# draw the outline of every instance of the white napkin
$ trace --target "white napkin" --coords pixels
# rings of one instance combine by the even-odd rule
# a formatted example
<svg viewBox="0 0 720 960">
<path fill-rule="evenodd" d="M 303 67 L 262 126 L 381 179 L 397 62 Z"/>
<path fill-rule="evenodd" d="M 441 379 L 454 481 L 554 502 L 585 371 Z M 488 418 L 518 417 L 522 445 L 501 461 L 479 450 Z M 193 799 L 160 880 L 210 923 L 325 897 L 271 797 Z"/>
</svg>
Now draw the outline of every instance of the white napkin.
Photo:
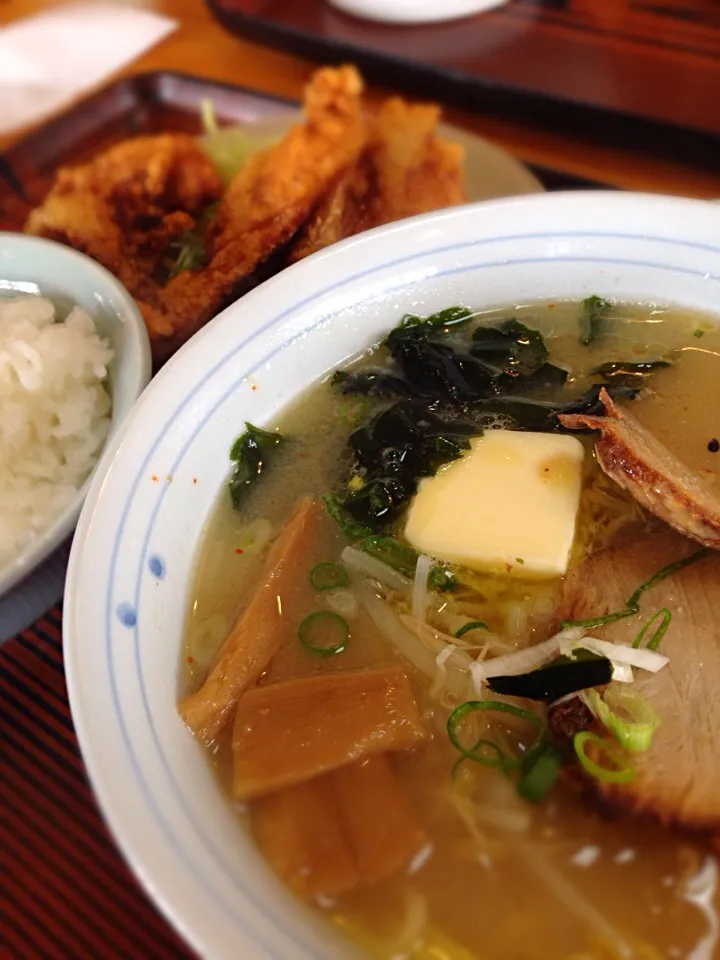
<svg viewBox="0 0 720 960">
<path fill-rule="evenodd" d="M 175 29 L 177 21 L 146 11 L 92 0 L 88 2 L 59 7 L 14 23 L 0 30 L 0 133 L 6 133 L 19 126 L 36 122 L 74 99 L 85 90 L 95 86 L 124 65 L 133 60 Z"/>
</svg>

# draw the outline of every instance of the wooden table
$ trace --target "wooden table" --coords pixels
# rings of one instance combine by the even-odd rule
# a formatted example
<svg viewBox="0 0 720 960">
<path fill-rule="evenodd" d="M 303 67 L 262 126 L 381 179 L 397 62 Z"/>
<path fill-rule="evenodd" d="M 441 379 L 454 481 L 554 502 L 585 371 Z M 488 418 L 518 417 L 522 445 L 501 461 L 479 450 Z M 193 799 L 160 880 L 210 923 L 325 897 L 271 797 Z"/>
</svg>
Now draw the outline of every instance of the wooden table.
<svg viewBox="0 0 720 960">
<path fill-rule="evenodd" d="M 195 73 L 214 79 L 238 83 L 274 94 L 299 99 L 303 87 L 314 67 L 312 63 L 239 40 L 225 32 L 212 18 L 201 0 L 124 0 L 128 4 L 171 16 L 179 21 L 180 28 L 147 54 L 124 70 L 124 75 L 147 70 L 176 70 Z M 716 173 L 696 170 L 688 166 L 661 160 L 649 161 L 627 151 L 580 142 L 560 134 L 544 132 L 497 118 L 450 109 L 446 115 L 451 121 L 492 139 L 523 160 L 560 169 L 622 188 L 710 198 L 720 196 L 720 161 Z M 0 0 L 0 25 L 56 5 L 52 0 Z M 0 138 L 0 149 L 9 142 L 9 138 Z"/>
<path fill-rule="evenodd" d="M 55 610 L 0 650 L 0 740 L 3 744 L 3 822 L 0 849 L 3 889 L 0 902 L 4 940 L 0 957 L 59 960 L 188 960 L 190 954 L 140 890 L 123 863 L 99 815 L 85 777 L 69 711 L 63 673 L 60 610 Z M 176 18 L 181 24 L 175 33 L 123 72 L 177 69 L 297 99 L 313 68 L 313 64 L 234 39 L 215 23 L 199 0 L 139 0 L 135 4 Z M 678 164 L 642 160 L 622 150 L 592 146 L 491 117 L 453 110 L 447 113 L 450 120 L 491 138 L 522 159 L 626 188 L 720 198 L 720 173 L 700 172 Z M 55 5 L 51 0 L 0 0 L 0 25 Z M 0 150 L 13 140 L 0 137 Z"/>
</svg>

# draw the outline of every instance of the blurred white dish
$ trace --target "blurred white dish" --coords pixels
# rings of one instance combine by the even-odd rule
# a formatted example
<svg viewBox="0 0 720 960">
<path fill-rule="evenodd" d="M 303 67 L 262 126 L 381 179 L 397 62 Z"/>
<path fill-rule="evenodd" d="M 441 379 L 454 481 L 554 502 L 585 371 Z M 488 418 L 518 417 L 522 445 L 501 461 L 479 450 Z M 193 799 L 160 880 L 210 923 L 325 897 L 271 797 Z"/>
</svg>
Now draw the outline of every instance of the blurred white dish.
<svg viewBox="0 0 720 960">
<path fill-rule="evenodd" d="M 386 0 L 385 0 L 327 0 L 331 5 L 354 16 L 375 21 L 407 25 L 438 22 L 463 18 L 493 9 L 506 4 L 509 0 Z"/>
<path fill-rule="evenodd" d="M 170 920 L 205 960 L 338 960 L 354 951 L 292 897 L 259 855 L 214 779 L 205 754 L 181 722 L 176 709 L 182 634 L 197 545 L 228 469 L 228 451 L 244 420 L 265 426 L 308 385 L 376 341 L 406 312 L 427 313 L 459 301 L 485 308 L 545 298 L 581 298 L 600 291 L 609 297 L 680 305 L 717 315 L 720 290 L 720 219 L 717 208 L 705 202 L 653 196 L 600 192 L 541 195 L 465 206 L 393 224 L 334 246 L 288 269 L 236 302 L 185 346 L 155 378 L 109 447 L 88 496 L 73 547 L 65 601 L 64 642 L 66 672 L 75 726 L 96 794 L 127 860 Z"/>
</svg>

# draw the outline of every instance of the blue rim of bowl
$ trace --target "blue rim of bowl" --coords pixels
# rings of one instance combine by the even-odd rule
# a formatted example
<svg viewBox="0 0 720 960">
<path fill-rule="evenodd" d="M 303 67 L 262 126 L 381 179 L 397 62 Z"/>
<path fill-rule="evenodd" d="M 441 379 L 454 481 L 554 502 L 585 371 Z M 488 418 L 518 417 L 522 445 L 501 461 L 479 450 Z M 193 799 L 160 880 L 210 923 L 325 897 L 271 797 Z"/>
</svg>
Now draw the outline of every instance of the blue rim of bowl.
<svg viewBox="0 0 720 960">
<path fill-rule="evenodd" d="M 186 860 L 181 837 L 165 819 L 145 779 L 131 740 L 119 695 L 113 664 L 113 634 L 114 614 L 112 601 L 118 556 L 125 523 L 139 483 L 150 457 L 169 427 L 203 386 L 226 364 L 233 361 L 238 352 L 298 310 L 331 291 L 365 278 L 374 273 L 419 257 L 427 257 L 457 249 L 525 239 L 595 238 L 648 241 L 720 254 L 720 247 L 675 238 L 605 231 L 587 231 L 581 230 L 508 235 L 427 249 L 353 274 L 314 293 L 276 316 L 231 349 L 201 377 L 158 431 L 129 489 L 125 503 L 119 511 L 120 519 L 111 553 L 111 563 L 106 594 L 105 625 L 105 657 L 112 696 L 112 704 L 128 757 L 147 807 L 177 856 L 196 873 L 196 869 Z M 264 903 L 254 897 L 252 890 L 238 881 L 222 852 L 214 846 L 201 825 L 193 819 L 160 741 L 151 716 L 142 670 L 139 630 L 136 622 L 128 625 L 132 629 L 137 686 L 151 740 L 172 792 L 185 819 L 208 854 L 233 887 L 261 916 L 311 957 L 316 956 L 309 947 L 286 930 Z M 720 283 L 720 275 L 708 275 L 707 271 L 677 267 L 670 263 L 586 256 L 581 257 L 524 258 L 481 261 L 462 267 L 434 273 L 434 277 L 498 266 L 509 267 L 536 262 L 579 262 L 619 266 L 638 266 L 669 271 Z M 219 889 L 205 876 L 199 881 L 243 934 L 271 957 L 275 954 L 257 931 L 251 931 L 239 921 L 231 899 L 227 899 L 227 887 Z M 139 610 L 140 594 L 153 527 L 165 493 L 163 488 L 153 511 L 139 554 L 134 609 Z M 173 467 L 173 472 L 214 410 L 236 390 L 252 370 L 244 370 L 203 418 L 186 441 Z M 199 948 L 203 947 L 200 939 L 174 914 L 174 908 L 161 891 L 151 888 L 155 898 L 168 917 Z M 333 318 L 331 313 L 320 316 L 297 335 L 274 348 L 252 368 L 257 368 L 313 329 Z M 394 288 L 385 288 L 382 296 L 390 295 Z M 123 844 L 123 830 L 118 829 L 118 839 Z"/>
</svg>

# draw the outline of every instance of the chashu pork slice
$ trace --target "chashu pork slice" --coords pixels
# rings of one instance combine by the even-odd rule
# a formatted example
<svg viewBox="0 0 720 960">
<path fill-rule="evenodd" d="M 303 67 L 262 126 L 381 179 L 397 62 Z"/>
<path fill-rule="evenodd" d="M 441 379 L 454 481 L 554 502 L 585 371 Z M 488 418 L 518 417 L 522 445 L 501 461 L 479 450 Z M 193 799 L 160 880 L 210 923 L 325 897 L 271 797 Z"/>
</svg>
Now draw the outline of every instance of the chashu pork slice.
<svg viewBox="0 0 720 960">
<path fill-rule="evenodd" d="M 633 782 L 620 785 L 591 781 L 610 806 L 653 815 L 662 821 L 693 829 L 720 830 L 720 553 L 709 553 L 658 583 L 641 597 L 639 614 L 587 631 L 603 639 L 631 645 L 641 627 L 657 609 L 666 607 L 673 616 L 658 651 L 669 657 L 669 663 L 656 674 L 636 669 L 633 688 L 645 696 L 661 719 L 648 753 L 634 755 L 637 775 Z M 667 530 L 594 553 L 570 574 L 565 585 L 561 613 L 562 619 L 584 619 L 624 608 L 631 593 L 665 566 L 698 550 L 696 543 Z"/>
<path fill-rule="evenodd" d="M 599 430 L 601 434 L 595 448 L 598 461 L 603 471 L 630 493 L 644 507 L 682 534 L 714 549 L 720 549 L 720 497 L 693 471 L 686 466 L 629 412 L 616 406 L 604 388 L 600 394 L 606 413 L 605 417 L 577 414 L 558 415 L 560 422 L 567 428 Z"/>
</svg>

